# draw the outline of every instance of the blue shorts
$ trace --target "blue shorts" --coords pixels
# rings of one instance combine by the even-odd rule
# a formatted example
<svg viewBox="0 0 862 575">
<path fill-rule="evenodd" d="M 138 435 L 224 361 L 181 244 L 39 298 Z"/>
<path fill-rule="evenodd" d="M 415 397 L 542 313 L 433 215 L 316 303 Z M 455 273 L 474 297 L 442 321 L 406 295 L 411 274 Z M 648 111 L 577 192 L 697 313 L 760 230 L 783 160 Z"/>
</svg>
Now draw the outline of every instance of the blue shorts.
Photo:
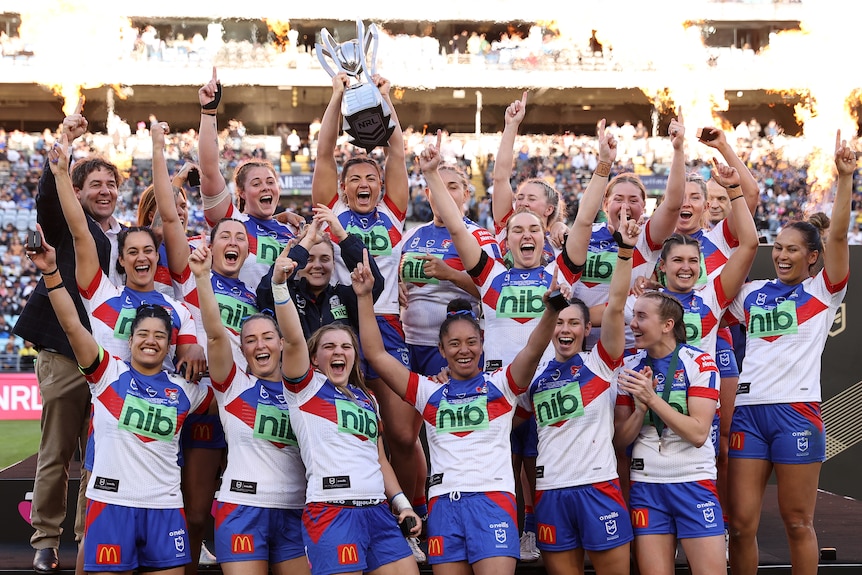
<svg viewBox="0 0 862 575">
<path fill-rule="evenodd" d="M 411 556 L 410 548 L 387 504 L 382 503 L 364 507 L 352 507 L 322 503 L 308 503 L 302 514 L 302 533 L 309 563 L 314 574 L 319 575 L 358 571 L 372 571 L 382 566 Z"/>
<path fill-rule="evenodd" d="M 305 551 L 302 538 L 302 509 L 272 509 L 218 502 L 215 520 L 215 551 L 220 563 L 244 561 L 261 560 L 274 564 L 305 556 Z"/>
<path fill-rule="evenodd" d="M 440 353 L 438 346 L 432 346 L 408 344 L 411 365 L 410 370 L 421 375 L 431 376 L 439 374 L 442 369 L 448 365 L 447 362 Z"/>
<path fill-rule="evenodd" d="M 538 445 L 537 424 L 535 415 L 533 412 L 530 417 L 512 429 L 510 436 L 511 437 L 512 453 L 524 457 L 529 457 L 536 458 L 538 454 Z"/>
<path fill-rule="evenodd" d="M 724 535 L 724 522 L 714 479 L 680 483 L 648 483 L 632 481 L 630 493 L 630 504 L 632 523 L 635 536 L 654 534 L 670 534 L 682 539 Z"/>
<path fill-rule="evenodd" d="M 189 413 L 183 425 L 181 432 L 181 445 L 183 450 L 191 448 L 218 449 L 223 449 L 227 447 L 224 431 L 220 418 L 218 414 L 199 414 Z"/>
<path fill-rule="evenodd" d="M 537 525 L 537 547 L 543 551 L 559 552 L 582 548 L 588 551 L 602 551 L 617 547 L 632 541 L 633 535 L 629 514 L 623 497 L 618 479 L 593 484 L 542 491 L 537 491 L 535 506 Z"/>
<path fill-rule="evenodd" d="M 490 557 L 520 557 L 520 547 L 516 503 L 514 495 L 505 492 L 467 493 L 454 492 L 448 495 L 437 496 L 430 500 L 427 527 L 428 560 L 431 565 L 451 562 L 466 561 L 471 564 Z"/>
<path fill-rule="evenodd" d="M 410 353 L 407 345 L 404 341 L 405 337 L 398 315 L 377 315 L 376 318 L 386 351 L 393 357 L 399 361 L 410 370 Z M 380 377 L 371 367 L 363 357 L 361 366 L 366 379 L 376 379 Z"/>
<path fill-rule="evenodd" d="M 734 349 L 731 343 L 718 336 L 716 344 L 716 363 L 719 370 L 720 378 L 734 378 L 739 376 L 739 371 Z"/>
<path fill-rule="evenodd" d="M 759 459 L 782 464 L 805 464 L 825 461 L 825 431 L 820 410 L 820 404 L 816 402 L 806 403 L 798 403 L 737 406 L 734 411 L 729 440 L 729 457 L 734 458 Z"/>
<path fill-rule="evenodd" d="M 128 507 L 88 500 L 86 514 L 86 522 L 84 542 L 84 570 L 88 572 L 131 571 L 140 568 L 147 570 L 161 570 L 185 565 L 191 562 L 188 550 L 189 542 L 185 517 L 182 509 L 148 509 Z"/>
</svg>

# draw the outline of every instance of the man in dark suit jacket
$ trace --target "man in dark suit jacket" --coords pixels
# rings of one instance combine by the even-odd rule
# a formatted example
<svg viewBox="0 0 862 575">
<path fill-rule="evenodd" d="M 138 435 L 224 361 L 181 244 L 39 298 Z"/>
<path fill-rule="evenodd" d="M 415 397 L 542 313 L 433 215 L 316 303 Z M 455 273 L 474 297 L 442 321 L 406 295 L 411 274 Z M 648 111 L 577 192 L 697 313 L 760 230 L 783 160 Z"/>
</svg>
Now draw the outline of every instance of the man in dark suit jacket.
<svg viewBox="0 0 862 575">
<path fill-rule="evenodd" d="M 55 573 L 59 567 L 58 549 L 62 530 L 60 526 L 66 516 L 66 497 L 70 461 L 79 447 L 83 456 L 86 445 L 90 400 L 90 392 L 48 298 L 44 280 L 40 279 L 13 330 L 15 334 L 33 343 L 39 351 L 36 363 L 36 373 L 42 397 L 41 436 L 32 502 L 31 521 L 34 531 L 30 543 L 35 550 L 34 569 L 39 574 Z M 114 216 L 120 175 L 115 165 L 103 159 L 94 157 L 80 160 L 72 167 L 72 181 L 88 219 L 90 231 L 95 239 L 101 268 L 106 274 L 115 276 L 116 236 L 120 228 Z M 47 242 L 56 248 L 58 270 L 65 287 L 75 302 L 81 322 L 89 328 L 89 319 L 77 289 L 75 273 L 75 254 L 72 236 L 63 215 L 53 174 L 46 163 L 40 180 L 36 200 L 37 218 Z M 75 525 L 76 541 L 80 541 L 83 535 L 87 475 L 82 471 Z M 71 142 L 86 131 L 87 121 L 77 112 L 64 120 L 63 130 Z"/>
</svg>

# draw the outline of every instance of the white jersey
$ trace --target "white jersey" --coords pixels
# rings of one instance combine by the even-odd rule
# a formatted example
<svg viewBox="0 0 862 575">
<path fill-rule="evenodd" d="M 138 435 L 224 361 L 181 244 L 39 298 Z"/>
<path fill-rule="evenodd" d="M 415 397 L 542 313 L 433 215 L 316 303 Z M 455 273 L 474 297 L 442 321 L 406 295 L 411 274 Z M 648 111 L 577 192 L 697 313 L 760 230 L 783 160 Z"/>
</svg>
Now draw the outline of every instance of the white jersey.
<svg viewBox="0 0 862 575">
<path fill-rule="evenodd" d="M 92 333 L 97 342 L 110 354 L 126 361 L 132 359 L 128 341 L 131 334 L 131 325 L 141 304 L 153 304 L 162 306 L 168 311 L 172 319 L 171 345 L 164 362 L 164 368 L 171 372 L 176 371 L 173 362 L 177 345 L 198 344 L 195 324 L 190 311 L 184 304 L 155 290 L 142 292 L 114 285 L 100 269 L 85 289 L 79 289 L 85 308 L 89 313 Z"/>
<path fill-rule="evenodd" d="M 776 279 L 752 281 L 744 286 L 729 308 L 730 315 L 747 327 L 746 353 L 736 395 L 735 405 L 750 405 L 821 401 L 821 355 L 838 309 L 846 293 L 848 276 L 834 284 L 823 271 L 799 284 L 787 285 Z"/>
<path fill-rule="evenodd" d="M 738 240 L 730 234 L 726 218 L 709 230 L 700 230 L 690 236 L 700 242 L 700 272 L 695 290 L 705 286 L 708 280 L 718 276 L 732 254 L 739 245 Z"/>
<path fill-rule="evenodd" d="M 572 296 L 582 300 L 589 307 L 606 304 L 608 300 L 610 284 L 617 260 L 618 245 L 609 231 L 606 223 L 595 223 L 593 225 L 585 263 L 580 279 L 573 286 Z M 661 244 L 653 245 L 649 240 L 649 220 L 641 232 L 633 252 L 631 281 L 633 286 L 636 278 L 640 276 L 651 277 L 661 250 Z M 590 349 L 600 340 L 600 327 L 593 326 L 586 340 L 586 348 Z M 634 340 L 626 324 L 627 340 Z"/>
<path fill-rule="evenodd" d="M 181 471 L 178 462 L 181 428 L 189 413 L 206 413 L 212 396 L 210 388 L 187 382 L 184 378 L 164 372 L 150 376 L 134 371 L 129 365 L 101 349 L 98 367 L 86 377 L 93 397 L 93 466 L 86 494 L 88 499 L 122 506 L 155 509 L 182 508 Z"/>
<path fill-rule="evenodd" d="M 232 344 L 231 350 L 235 361 L 241 371 L 246 368 L 247 363 L 241 348 L 240 336 L 242 324 L 246 318 L 258 312 L 255 291 L 238 279 L 227 277 L 211 271 L 210 280 L 218 306 L 222 323 L 227 330 Z M 197 329 L 198 342 L 207 342 L 207 336 L 203 325 L 196 280 L 187 265 L 182 275 L 173 277 L 173 282 L 191 313 Z"/>
<path fill-rule="evenodd" d="M 354 234 L 362 239 L 369 251 L 369 255 L 374 257 L 381 274 L 385 281 L 383 291 L 375 303 L 374 308 L 376 315 L 398 315 L 400 311 L 398 281 L 400 257 L 406 214 L 399 210 L 386 195 L 371 213 L 361 214 L 354 212 L 337 196 L 329 206 L 336 215 L 344 229 L 349 233 Z M 334 279 L 338 284 L 351 285 L 350 271 L 344 263 L 337 241 L 333 238 L 335 261 Z"/>
<path fill-rule="evenodd" d="M 484 321 L 484 343 L 485 371 L 493 371 L 512 362 L 519 351 L 526 345 L 529 335 L 538 323 L 545 308 L 542 296 L 549 288 L 558 267 L 560 271 L 560 283 L 574 284 L 578 276 L 564 265 L 562 255 L 548 266 L 529 269 L 507 268 L 501 261 L 492 259 L 483 253 L 482 259 L 473 276 L 474 283 L 478 286 L 481 297 Z M 553 346 L 548 344 L 541 361 L 549 361 L 553 356 Z"/>
<path fill-rule="evenodd" d="M 546 490 L 577 486 L 612 480 L 618 477 L 615 453 L 613 447 L 615 392 L 611 385 L 615 368 L 621 364 L 621 359 L 611 359 L 599 341 L 592 352 L 579 353 L 563 363 L 554 359 L 538 372 L 527 392 L 529 409 L 536 415 L 538 438 L 538 456 L 536 462 L 536 489 Z"/>
<path fill-rule="evenodd" d="M 299 509 L 304 508 L 306 487 L 305 472 L 296 437 L 290 423 L 289 411 L 282 382 L 271 382 L 249 375 L 235 364 L 225 382 L 212 382 L 228 447 L 227 465 L 224 471 L 218 501 L 262 508 Z"/>
<path fill-rule="evenodd" d="M 686 329 L 686 340 L 688 344 L 703 350 L 715 358 L 718 335 L 721 319 L 732 300 L 728 300 L 723 291 L 719 276 L 714 276 L 702 287 L 690 292 L 678 293 L 662 288 L 662 292 L 673 297 L 679 301 L 684 311 L 683 321 Z M 634 314 L 633 308 L 637 298 L 634 294 L 627 298 L 624 315 L 627 326 L 631 321 Z M 630 330 L 627 330 L 626 349 L 634 348 L 634 338 L 629 339 Z"/>
<path fill-rule="evenodd" d="M 351 398 L 319 372 L 310 370 L 300 381 L 284 381 L 286 399 L 290 410 L 290 420 L 297 437 L 303 462 L 305 466 L 307 483 L 306 502 L 335 502 L 350 499 L 385 499 L 384 482 L 378 456 L 379 418 L 372 400 L 359 388 L 352 385 L 348 387 L 356 398 Z"/>
<path fill-rule="evenodd" d="M 464 267 L 451 239 L 448 229 L 430 222 L 409 230 L 404 239 L 401 256 L 400 277 L 407 290 L 408 305 L 400 314 L 407 344 L 437 347 L 439 339 L 439 328 L 446 316 L 447 305 L 452 299 L 463 298 L 471 302 L 476 317 L 480 314 L 479 300 L 450 281 L 427 277 L 424 272 L 424 261 L 416 257 L 429 255 L 439 258 L 455 270 L 464 272 Z M 464 222 L 471 234 L 490 258 L 497 260 L 501 259 L 499 247 L 489 232 L 465 217 Z"/>
<path fill-rule="evenodd" d="M 670 427 L 665 426 L 660 439 L 650 410 L 646 411 L 642 428 L 634 443 L 630 471 L 630 480 L 651 483 L 676 483 L 716 479 L 715 452 L 711 436 L 698 448 L 675 433 Z M 701 397 L 718 401 L 719 391 L 719 377 L 713 356 L 687 344 L 679 347 L 678 364 L 674 374 L 668 402 L 678 411 L 688 415 L 688 397 Z M 670 368 L 671 355 L 658 359 L 648 358 L 646 350 L 639 350 L 636 354 L 626 357 L 623 368 L 637 371 L 652 363 L 653 372 L 657 382 L 656 392 L 661 398 L 666 384 L 666 374 Z M 634 407 L 633 398 L 623 390 L 618 390 L 618 403 Z"/>
<path fill-rule="evenodd" d="M 523 392 L 512 379 L 508 367 L 491 373 L 482 373 L 467 381 L 450 379 L 448 383 L 441 385 L 422 375 L 411 372 L 405 399 L 422 415 L 425 424 L 431 463 L 431 474 L 429 482 L 429 498 L 454 492 L 505 492 L 514 494 L 514 477 L 511 462 L 511 440 L 512 418 L 517 396 Z"/>
<path fill-rule="evenodd" d="M 281 253 L 289 241 L 296 237 L 298 232 L 294 227 L 284 224 L 273 218 L 267 219 L 258 218 L 241 212 L 231 203 L 225 215 L 226 218 L 231 218 L 241 221 L 245 225 L 249 246 L 249 253 L 240 271 L 239 277 L 242 282 L 256 290 L 260 281 L 267 273 L 270 267 Z M 208 222 L 212 227 L 218 222 Z"/>
</svg>

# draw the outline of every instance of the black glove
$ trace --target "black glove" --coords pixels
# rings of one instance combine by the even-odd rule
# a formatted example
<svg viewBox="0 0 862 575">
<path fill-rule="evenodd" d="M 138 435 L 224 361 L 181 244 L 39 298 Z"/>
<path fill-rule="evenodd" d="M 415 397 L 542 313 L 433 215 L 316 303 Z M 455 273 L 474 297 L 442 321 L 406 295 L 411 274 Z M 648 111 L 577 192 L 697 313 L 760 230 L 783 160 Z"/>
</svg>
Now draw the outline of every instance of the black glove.
<svg viewBox="0 0 862 575">
<path fill-rule="evenodd" d="M 623 240 L 621 233 L 618 231 L 613 232 L 613 238 L 617 244 L 619 248 L 625 248 L 632 249 L 636 246 L 626 244 Z"/>
<path fill-rule="evenodd" d="M 214 95 L 214 99 L 210 102 L 206 104 L 202 105 L 202 109 L 211 110 L 217 109 L 222 95 L 222 86 L 220 80 L 217 84 L 217 88 Z"/>
</svg>

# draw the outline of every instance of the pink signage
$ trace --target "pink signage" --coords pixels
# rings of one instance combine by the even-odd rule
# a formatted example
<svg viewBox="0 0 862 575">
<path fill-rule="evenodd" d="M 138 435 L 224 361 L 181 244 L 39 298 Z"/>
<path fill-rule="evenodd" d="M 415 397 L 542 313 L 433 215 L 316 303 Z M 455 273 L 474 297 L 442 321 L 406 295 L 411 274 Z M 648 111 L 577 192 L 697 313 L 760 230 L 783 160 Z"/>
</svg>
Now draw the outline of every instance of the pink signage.
<svg viewBox="0 0 862 575">
<path fill-rule="evenodd" d="M 0 420 L 15 420 L 40 419 L 42 407 L 41 397 L 37 380 L 35 373 L 6 373 L 0 374 Z"/>
</svg>

